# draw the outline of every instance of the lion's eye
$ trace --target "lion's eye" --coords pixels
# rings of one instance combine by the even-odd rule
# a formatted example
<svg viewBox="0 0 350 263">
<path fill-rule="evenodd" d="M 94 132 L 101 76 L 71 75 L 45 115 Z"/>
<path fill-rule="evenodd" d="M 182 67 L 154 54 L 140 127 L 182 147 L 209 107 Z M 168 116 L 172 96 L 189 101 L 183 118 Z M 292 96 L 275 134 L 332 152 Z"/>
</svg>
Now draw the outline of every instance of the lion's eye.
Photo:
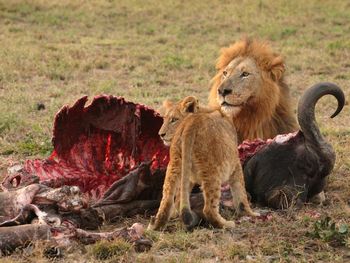
<svg viewBox="0 0 350 263">
<path fill-rule="evenodd" d="M 242 72 L 240 76 L 241 78 L 246 77 L 250 75 L 250 73 L 246 72 Z"/>
<path fill-rule="evenodd" d="M 179 120 L 176 118 L 171 118 L 170 122 L 173 123 Z"/>
<path fill-rule="evenodd" d="M 222 73 L 225 78 L 228 74 L 228 72 L 227 71 L 223 71 L 223 73 Z"/>
</svg>

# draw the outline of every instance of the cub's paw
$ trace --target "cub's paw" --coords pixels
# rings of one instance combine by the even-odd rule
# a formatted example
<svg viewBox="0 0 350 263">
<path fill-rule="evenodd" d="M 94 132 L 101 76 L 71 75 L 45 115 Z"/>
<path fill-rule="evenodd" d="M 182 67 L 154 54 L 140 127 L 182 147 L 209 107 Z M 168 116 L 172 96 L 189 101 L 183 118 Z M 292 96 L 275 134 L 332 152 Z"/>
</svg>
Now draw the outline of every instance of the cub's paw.
<svg viewBox="0 0 350 263">
<path fill-rule="evenodd" d="M 260 213 L 256 212 L 252 212 L 254 211 L 251 212 L 247 215 L 254 217 L 259 217 L 262 215 Z"/>
<path fill-rule="evenodd" d="M 246 204 L 242 202 L 241 204 L 240 202 L 239 209 L 238 208 L 239 212 L 238 214 L 243 215 L 254 217 L 259 217 L 260 215 L 260 213 L 256 212 L 253 211 L 249 205 L 250 204 Z"/>
<path fill-rule="evenodd" d="M 197 214 L 192 211 L 188 208 L 183 208 L 181 212 L 181 218 L 186 227 L 186 229 L 190 231 L 191 230 L 200 223 L 200 219 Z"/>
<path fill-rule="evenodd" d="M 147 228 L 147 230 L 156 230 L 155 219 L 156 219 L 155 216 L 151 216 L 150 218 L 150 222 Z"/>
</svg>

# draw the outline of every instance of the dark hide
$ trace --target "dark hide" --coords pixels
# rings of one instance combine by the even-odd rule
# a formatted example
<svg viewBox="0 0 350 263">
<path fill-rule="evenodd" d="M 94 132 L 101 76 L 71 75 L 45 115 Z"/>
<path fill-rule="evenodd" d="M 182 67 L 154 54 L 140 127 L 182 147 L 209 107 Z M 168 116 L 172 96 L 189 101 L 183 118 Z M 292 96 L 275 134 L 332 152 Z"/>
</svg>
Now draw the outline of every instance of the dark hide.
<svg viewBox="0 0 350 263">
<path fill-rule="evenodd" d="M 95 204 L 92 206 L 96 207 L 114 204 L 126 204 L 138 200 L 160 200 L 160 192 L 161 192 L 164 179 L 164 172 L 156 172 L 152 174 L 150 167 L 150 163 L 141 163 L 137 168 L 132 171 L 125 177 L 113 183 L 109 188 L 104 194 L 102 198 Z"/>
<path fill-rule="evenodd" d="M 335 113 L 331 117 L 336 116 L 343 108 L 345 101 L 344 95 L 341 89 L 336 85 L 329 83 L 319 83 L 307 90 L 303 95 L 299 102 L 298 109 L 298 120 L 302 131 L 300 131 L 290 138 L 276 137 L 273 142 L 265 146 L 247 161 L 244 164 L 244 172 L 247 191 L 251 194 L 252 201 L 274 208 L 283 209 L 290 207 L 295 201 L 300 205 L 309 200 L 316 195 L 323 191 L 326 183 L 326 178 L 332 170 L 335 162 L 335 153 L 330 144 L 326 142 L 320 132 L 315 119 L 314 111 L 316 102 L 323 96 L 329 94 L 333 95 L 338 100 L 338 107 Z"/>
<path fill-rule="evenodd" d="M 49 240 L 51 237 L 50 227 L 46 225 L 32 225 L 28 224 L 30 225 L 26 225 L 7 227 L 0 227 L 0 257 L 2 253 L 7 254 L 19 247 L 24 247 L 34 242 L 41 240 Z"/>
<path fill-rule="evenodd" d="M 152 214 L 159 206 L 164 178 L 164 172 L 160 170 L 156 170 L 153 174 L 150 168 L 150 163 L 141 163 L 137 168 L 132 171 L 126 176 L 112 184 L 101 199 L 91 207 L 103 213 L 106 221 L 111 222 L 115 222 L 125 217 L 129 217 L 138 214 Z"/>
</svg>

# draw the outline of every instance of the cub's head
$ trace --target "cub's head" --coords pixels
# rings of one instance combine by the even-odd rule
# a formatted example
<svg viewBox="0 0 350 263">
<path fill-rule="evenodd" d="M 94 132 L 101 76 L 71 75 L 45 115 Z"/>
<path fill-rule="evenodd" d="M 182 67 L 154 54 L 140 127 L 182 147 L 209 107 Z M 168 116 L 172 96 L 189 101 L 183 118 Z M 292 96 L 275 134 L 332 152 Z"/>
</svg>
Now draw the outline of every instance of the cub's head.
<svg viewBox="0 0 350 263">
<path fill-rule="evenodd" d="M 235 43 L 229 47 L 223 49 L 217 64 L 218 73 L 213 80 L 214 82 L 209 99 L 211 104 L 218 103 L 223 111 L 229 112 L 235 116 L 244 108 L 249 105 L 254 106 L 260 101 L 264 101 L 267 103 L 275 103 L 274 98 L 279 95 L 279 90 L 277 84 L 283 76 L 284 70 L 284 64 L 282 58 L 278 55 L 273 53 L 269 45 L 265 42 L 254 40 L 245 39 Z"/>
<path fill-rule="evenodd" d="M 176 103 L 174 103 L 168 100 L 164 101 L 162 109 L 163 120 L 163 124 L 160 129 L 158 134 L 159 134 L 165 145 L 169 146 L 177 128 L 185 117 L 192 113 L 198 112 L 199 106 L 198 99 L 193 96 L 189 96 Z"/>
</svg>

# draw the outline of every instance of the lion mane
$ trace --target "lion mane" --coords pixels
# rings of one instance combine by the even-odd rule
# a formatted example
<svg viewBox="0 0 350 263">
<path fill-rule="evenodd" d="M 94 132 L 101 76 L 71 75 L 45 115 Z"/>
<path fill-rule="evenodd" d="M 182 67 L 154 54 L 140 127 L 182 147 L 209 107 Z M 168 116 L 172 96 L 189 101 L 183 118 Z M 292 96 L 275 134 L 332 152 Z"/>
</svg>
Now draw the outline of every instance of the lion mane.
<svg viewBox="0 0 350 263">
<path fill-rule="evenodd" d="M 273 52 L 269 44 L 263 41 L 245 38 L 227 47 L 222 49 L 216 65 L 217 73 L 213 79 L 208 103 L 212 106 L 218 106 L 218 90 L 223 81 L 223 72 L 230 62 L 237 58 L 249 58 L 253 60 L 260 71 L 262 81 L 259 92 L 255 95 L 254 99 L 246 101 L 238 114 L 233 117 L 233 121 L 238 133 L 238 137 L 240 142 L 246 139 L 252 140 L 257 138 L 266 139 L 275 137 L 278 134 L 288 133 L 297 130 L 298 126 L 292 109 L 292 105 L 288 87 L 284 80 L 285 65 L 282 57 L 278 54 Z"/>
</svg>

